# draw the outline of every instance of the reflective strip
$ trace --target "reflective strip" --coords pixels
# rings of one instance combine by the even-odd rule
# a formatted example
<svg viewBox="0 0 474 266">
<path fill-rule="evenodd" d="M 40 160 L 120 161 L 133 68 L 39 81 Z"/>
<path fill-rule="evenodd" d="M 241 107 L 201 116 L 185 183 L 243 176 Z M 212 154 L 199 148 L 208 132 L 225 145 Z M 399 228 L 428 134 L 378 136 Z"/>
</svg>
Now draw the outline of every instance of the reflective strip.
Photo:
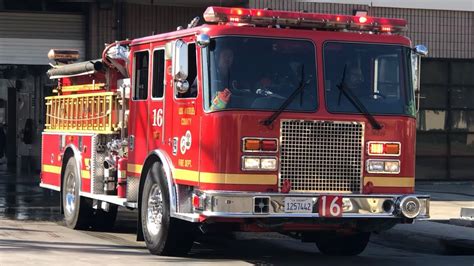
<svg viewBox="0 0 474 266">
<path fill-rule="evenodd" d="M 240 184 L 263 185 L 277 185 L 277 175 L 253 174 L 234 174 L 212 173 L 202 173 L 200 181 L 206 183 L 232 184 Z"/>
<path fill-rule="evenodd" d="M 368 184 L 366 183 L 371 182 L 376 187 L 414 187 L 415 183 L 415 179 L 412 177 L 364 177 L 364 184 Z"/>
<path fill-rule="evenodd" d="M 180 169 L 175 169 L 173 172 L 174 179 L 197 182 L 221 184 L 232 184 L 265 185 L 277 185 L 277 175 L 253 174 L 236 174 L 214 173 L 200 173 L 197 171 L 186 170 Z"/>
<path fill-rule="evenodd" d="M 143 166 L 144 165 L 132 164 L 127 164 L 127 168 L 128 172 L 136 173 L 137 174 L 141 174 Z"/>
<path fill-rule="evenodd" d="M 90 172 L 87 170 L 81 170 L 81 177 L 85 179 L 89 179 L 91 178 L 90 176 Z"/>
<path fill-rule="evenodd" d="M 43 165 L 42 167 L 42 171 L 45 172 L 57 174 L 60 174 L 61 172 L 61 167 L 52 165 Z"/>
<path fill-rule="evenodd" d="M 175 179 L 182 180 L 186 181 L 199 182 L 199 172 L 195 171 L 179 169 L 174 169 L 173 174 L 173 178 Z"/>
<path fill-rule="evenodd" d="M 116 177 L 121 178 L 126 178 L 126 171 L 125 170 L 122 170 L 118 171 L 117 175 L 118 173 L 118 176 Z"/>
</svg>

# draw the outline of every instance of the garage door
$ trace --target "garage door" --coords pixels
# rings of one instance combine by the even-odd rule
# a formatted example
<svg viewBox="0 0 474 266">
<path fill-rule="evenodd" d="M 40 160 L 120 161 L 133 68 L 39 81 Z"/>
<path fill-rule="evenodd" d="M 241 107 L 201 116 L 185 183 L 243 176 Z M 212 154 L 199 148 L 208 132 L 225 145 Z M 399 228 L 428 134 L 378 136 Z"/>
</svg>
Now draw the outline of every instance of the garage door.
<svg viewBox="0 0 474 266">
<path fill-rule="evenodd" d="M 80 15 L 64 14 L 24 13 L 0 12 L 0 64 L 37 65 L 47 65 L 49 61 L 46 55 L 51 48 L 66 49 L 78 49 L 83 57 L 85 50 L 85 25 L 84 16 Z"/>
</svg>

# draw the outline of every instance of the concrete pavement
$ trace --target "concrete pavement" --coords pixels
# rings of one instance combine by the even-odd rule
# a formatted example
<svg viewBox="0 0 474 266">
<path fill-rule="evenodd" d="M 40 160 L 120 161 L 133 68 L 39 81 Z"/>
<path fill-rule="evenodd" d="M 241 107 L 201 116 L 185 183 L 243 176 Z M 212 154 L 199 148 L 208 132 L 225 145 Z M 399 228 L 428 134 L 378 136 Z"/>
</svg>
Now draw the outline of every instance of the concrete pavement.
<svg viewBox="0 0 474 266">
<path fill-rule="evenodd" d="M 416 182 L 416 192 L 422 194 L 428 194 L 432 196 L 431 207 L 431 219 L 427 221 L 418 221 L 412 225 L 398 225 L 388 231 L 374 236 L 373 241 L 381 243 L 387 243 L 396 242 L 400 245 L 416 243 L 420 243 L 420 248 L 424 248 L 426 243 L 430 243 L 428 248 L 435 252 L 454 254 L 474 254 L 474 228 L 453 225 L 449 224 L 449 220 L 459 218 L 461 208 L 474 208 L 474 182 Z M 38 176 L 17 175 L 0 170 L 0 219 L 48 221 L 58 222 L 62 219 L 59 213 L 59 193 L 43 189 L 38 187 L 39 180 Z M 129 226 L 135 226 L 133 220 Z"/>
<path fill-rule="evenodd" d="M 416 192 L 420 194 L 427 194 L 431 195 L 431 199 L 430 220 L 417 221 L 413 224 L 400 224 L 389 230 L 381 233 L 373 238 L 374 241 L 386 241 L 386 243 L 393 243 L 393 246 L 398 247 L 405 245 L 417 246 L 420 251 L 441 254 L 451 254 L 455 255 L 470 254 L 474 254 L 474 228 L 472 227 L 459 225 L 459 223 L 453 222 L 460 218 L 461 208 L 474 208 L 474 182 L 416 182 Z"/>
</svg>

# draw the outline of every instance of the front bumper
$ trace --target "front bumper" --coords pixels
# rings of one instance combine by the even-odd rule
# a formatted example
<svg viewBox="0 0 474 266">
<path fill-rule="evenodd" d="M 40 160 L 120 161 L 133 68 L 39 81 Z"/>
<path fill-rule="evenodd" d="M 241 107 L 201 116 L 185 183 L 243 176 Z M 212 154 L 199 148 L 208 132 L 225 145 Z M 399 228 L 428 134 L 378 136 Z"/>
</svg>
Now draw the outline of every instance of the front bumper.
<svg viewBox="0 0 474 266">
<path fill-rule="evenodd" d="M 331 218 L 329 212 L 324 215 L 319 212 L 319 207 L 321 196 L 331 196 L 331 198 L 338 197 L 342 198 L 342 209 L 336 218 L 395 218 L 424 219 L 429 218 L 429 209 L 430 197 L 427 195 L 403 195 L 345 194 L 287 193 L 289 194 L 275 193 L 243 192 L 226 191 L 195 191 L 195 197 L 199 198 L 199 206 L 194 205 L 194 212 L 206 217 L 235 218 L 303 218 L 326 217 Z M 285 201 L 298 201 L 311 202 L 311 210 L 301 211 L 291 211 L 285 210 Z M 419 204 L 419 212 L 413 217 L 409 216 L 402 208 L 407 208 L 407 201 L 414 198 Z"/>
</svg>

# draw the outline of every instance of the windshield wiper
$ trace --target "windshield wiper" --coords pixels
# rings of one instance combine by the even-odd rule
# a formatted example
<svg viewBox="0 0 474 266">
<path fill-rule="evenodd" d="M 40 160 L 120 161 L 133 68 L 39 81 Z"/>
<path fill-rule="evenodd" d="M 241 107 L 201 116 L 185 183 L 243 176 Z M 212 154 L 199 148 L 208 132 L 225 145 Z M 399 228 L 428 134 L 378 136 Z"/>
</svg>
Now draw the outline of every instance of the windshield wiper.
<svg viewBox="0 0 474 266">
<path fill-rule="evenodd" d="M 363 113 L 367 118 L 374 129 L 378 130 L 382 129 L 382 126 L 375 118 L 367 109 L 363 103 L 360 100 L 345 83 L 345 78 L 347 63 L 344 67 L 343 73 L 341 81 L 337 86 L 340 91 L 341 92 L 346 96 L 353 105 L 357 108 L 359 112 Z M 340 102 L 340 93 L 338 101 Z"/>
<path fill-rule="evenodd" d="M 304 78 L 304 64 L 302 67 L 302 74 L 300 82 L 300 84 L 292 93 L 272 115 L 263 121 L 263 125 L 268 126 L 272 124 L 275 120 L 288 106 L 298 94 L 302 92 L 306 85 L 310 83 L 311 79 L 308 79 L 305 83 Z"/>
</svg>

